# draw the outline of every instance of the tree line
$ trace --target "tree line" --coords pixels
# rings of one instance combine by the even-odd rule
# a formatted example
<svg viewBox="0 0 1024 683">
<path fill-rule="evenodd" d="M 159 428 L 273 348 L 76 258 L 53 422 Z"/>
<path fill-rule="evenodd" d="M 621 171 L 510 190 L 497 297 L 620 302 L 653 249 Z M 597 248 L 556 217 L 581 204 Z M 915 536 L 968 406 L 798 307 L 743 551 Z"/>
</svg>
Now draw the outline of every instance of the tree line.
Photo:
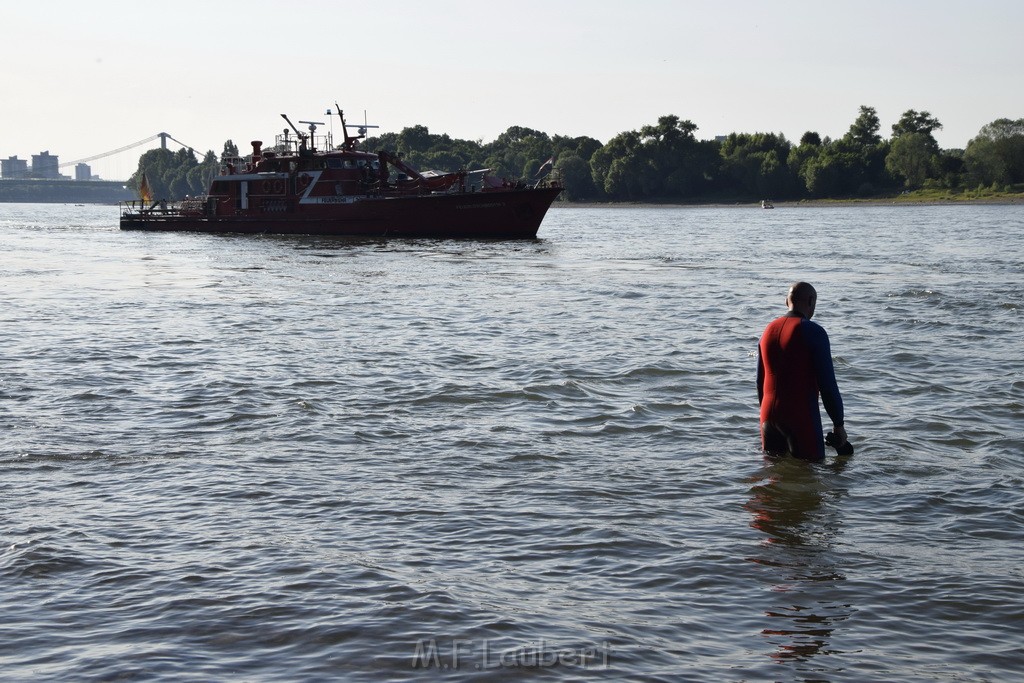
<svg viewBox="0 0 1024 683">
<path fill-rule="evenodd" d="M 1004 191 L 1024 183 L 1024 120 L 998 119 L 983 127 L 964 149 L 940 149 L 933 135 L 943 125 L 927 111 L 906 110 L 889 134 L 883 137 L 875 108 L 863 105 L 848 131 L 836 140 L 808 130 L 796 144 L 777 133 L 735 133 L 713 140 L 698 140 L 696 124 L 673 115 L 661 116 L 655 124 L 618 134 L 606 143 L 590 137 L 567 137 L 513 125 L 489 144 L 432 133 L 422 124 L 363 140 L 360 148 L 367 151 L 388 150 L 400 154 L 405 162 L 421 170 L 489 170 L 495 176 L 530 181 L 549 160 L 566 190 L 563 198 L 569 201 L 736 201 L 740 200 L 867 197 L 923 188 L 958 190 L 982 187 Z M 175 198 L 204 193 L 223 159 L 238 157 L 237 147 L 228 139 L 220 158 L 211 150 L 200 162 L 191 150 L 151 150 L 143 155 L 132 183 L 136 188 L 144 170 L 154 196 Z"/>
<path fill-rule="evenodd" d="M 554 158 L 554 169 L 566 188 L 565 199 L 572 201 L 707 201 L 862 197 L 923 188 L 958 189 L 984 187 L 1005 190 L 1024 183 L 1024 120 L 999 119 L 983 127 L 964 149 L 941 150 L 933 135 L 943 125 L 927 111 L 907 110 L 892 128 L 891 136 L 883 137 L 876 109 L 863 105 L 845 135 L 834 140 L 809 130 L 796 144 L 777 133 L 735 133 L 713 140 L 698 140 L 696 124 L 673 115 L 661 116 L 655 124 L 618 134 L 606 143 L 587 137 L 564 137 L 514 125 L 489 144 L 430 134 L 426 127 L 416 126 L 365 141 L 367 149 L 388 148 L 400 152 L 406 161 L 421 169 L 489 168 L 494 175 L 530 180 L 545 160 Z"/>
</svg>

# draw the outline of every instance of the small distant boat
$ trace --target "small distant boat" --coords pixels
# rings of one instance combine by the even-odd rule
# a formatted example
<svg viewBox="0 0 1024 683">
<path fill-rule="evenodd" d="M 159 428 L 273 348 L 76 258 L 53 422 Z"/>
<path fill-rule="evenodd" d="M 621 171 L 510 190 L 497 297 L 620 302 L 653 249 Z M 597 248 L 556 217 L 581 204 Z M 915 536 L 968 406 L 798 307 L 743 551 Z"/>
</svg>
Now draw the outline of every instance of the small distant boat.
<svg viewBox="0 0 1024 683">
<path fill-rule="evenodd" d="M 761 203 L 761 208 L 764 209 L 773 209 L 775 208 L 772 202 L 768 200 L 762 200 Z"/>
<path fill-rule="evenodd" d="M 356 135 L 350 135 L 342 110 L 337 110 L 345 140 L 335 148 L 331 136 L 316 136 L 316 129 L 324 123 L 299 121 L 308 125 L 309 133 L 300 132 L 286 115 L 282 114 L 295 137 L 286 128 L 272 149 L 263 149 L 261 141 L 252 141 L 252 153 L 247 158 L 229 161 L 212 181 L 207 194 L 171 204 L 148 196 L 148 187 L 143 193 L 144 200 L 121 202 L 120 228 L 128 230 L 332 235 L 383 238 L 534 239 L 550 205 L 564 189 L 557 180 L 542 180 L 530 184 L 493 177 L 488 171 L 418 172 L 396 155 L 383 151 L 372 153 L 358 149 L 358 141 L 366 137 L 368 125 L 358 126 Z"/>
</svg>

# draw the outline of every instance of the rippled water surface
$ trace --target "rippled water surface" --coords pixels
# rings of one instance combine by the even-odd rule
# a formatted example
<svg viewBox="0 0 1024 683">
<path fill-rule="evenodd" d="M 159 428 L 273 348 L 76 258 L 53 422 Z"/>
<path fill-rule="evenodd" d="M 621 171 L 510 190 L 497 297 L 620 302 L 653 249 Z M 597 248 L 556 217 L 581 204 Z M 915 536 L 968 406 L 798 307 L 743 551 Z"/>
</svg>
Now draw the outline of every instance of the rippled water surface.
<svg viewBox="0 0 1024 683">
<path fill-rule="evenodd" d="M 0 204 L 0 534 L 0 676 L 8 680 L 471 680 L 915 681 L 1011 680 L 1024 668 L 1024 321 L 1024 206 L 673 209 L 650 208 L 552 209 L 535 243 L 362 240 L 120 233 L 114 208 Z M 756 340 L 796 278 L 810 280 L 820 292 L 816 318 L 830 333 L 855 456 L 820 465 L 765 461 L 759 452 L 754 374 Z"/>
</svg>

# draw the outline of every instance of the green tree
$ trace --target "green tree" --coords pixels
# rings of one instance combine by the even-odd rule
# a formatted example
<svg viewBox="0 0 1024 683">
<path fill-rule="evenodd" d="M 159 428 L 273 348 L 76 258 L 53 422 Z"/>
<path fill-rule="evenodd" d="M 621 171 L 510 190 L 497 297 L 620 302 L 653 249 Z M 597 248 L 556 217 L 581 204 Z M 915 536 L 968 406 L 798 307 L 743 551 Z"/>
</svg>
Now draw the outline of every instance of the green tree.
<svg viewBox="0 0 1024 683">
<path fill-rule="evenodd" d="M 854 195 L 863 183 L 863 166 L 861 157 L 840 140 L 821 147 L 819 153 L 807 161 L 803 168 L 802 177 L 809 195 L 817 197 L 838 197 Z"/>
<path fill-rule="evenodd" d="M 208 190 L 213 179 L 219 172 L 220 168 L 220 164 L 216 154 L 213 150 L 209 150 L 199 164 L 188 172 L 188 178 L 191 194 L 196 195 L 205 194 Z"/>
<path fill-rule="evenodd" d="M 819 134 L 813 131 L 806 131 L 801 137 L 800 142 L 800 146 L 806 146 L 820 147 L 822 144 L 822 140 Z"/>
<path fill-rule="evenodd" d="M 819 134 L 815 132 L 807 131 L 801 138 L 799 145 L 791 149 L 787 158 L 787 164 L 790 170 L 790 174 L 796 184 L 794 194 L 798 196 L 805 193 L 807 189 L 808 164 L 820 156 L 823 142 Z"/>
<path fill-rule="evenodd" d="M 607 194 L 614 198 L 630 200 L 637 200 L 645 197 L 645 185 L 641 182 L 643 166 L 643 162 L 638 156 L 627 156 L 614 159 L 612 162 L 604 182 L 604 189 Z"/>
<path fill-rule="evenodd" d="M 191 187 L 188 180 L 188 172 L 185 168 L 179 167 L 171 172 L 172 176 L 168 184 L 169 192 L 169 196 L 178 199 L 182 199 L 191 194 Z"/>
<path fill-rule="evenodd" d="M 796 185 L 789 166 L 782 161 L 788 159 L 791 151 L 791 145 L 783 135 L 771 133 L 739 134 L 733 133 L 727 137 L 721 146 L 722 172 L 733 181 L 735 191 L 743 196 L 776 197 L 790 197 Z"/>
<path fill-rule="evenodd" d="M 188 195 L 197 195 L 205 193 L 213 176 L 219 171 L 220 163 L 215 152 L 208 150 L 201 164 L 191 149 L 180 149 L 175 152 L 162 148 L 147 151 L 140 156 L 137 170 L 129 180 L 129 186 L 138 191 L 142 176 L 145 175 L 154 199 L 179 200 Z M 230 140 L 225 145 L 225 151 L 229 150 Z"/>
<path fill-rule="evenodd" d="M 570 154 L 578 157 L 588 163 L 595 152 L 603 146 L 601 142 L 594 138 L 585 136 L 571 138 L 557 135 L 552 137 L 553 153 L 557 158 Z"/>
<path fill-rule="evenodd" d="M 934 131 L 943 128 L 942 124 L 927 111 L 918 112 L 912 109 L 903 113 L 899 121 L 891 127 L 894 139 L 906 134 L 913 133 L 923 134 L 931 137 Z M 937 144 L 934 148 L 938 149 Z"/>
<path fill-rule="evenodd" d="M 1024 182 L 1024 119 L 1011 120 L 1007 118 L 1001 118 L 983 127 L 977 136 L 969 142 L 964 152 L 964 164 L 969 184 L 997 185 L 1004 185 Z"/>
<path fill-rule="evenodd" d="M 891 185 L 892 180 L 885 166 L 885 159 L 889 151 L 889 144 L 879 136 L 880 124 L 876 111 L 873 107 L 861 106 L 858 116 L 844 136 L 836 141 L 823 141 L 816 155 L 794 160 L 802 162 L 801 176 L 809 193 L 818 197 L 837 197 L 874 194 L 881 188 Z"/>
<path fill-rule="evenodd" d="M 156 199 L 169 198 L 169 188 L 164 179 L 175 155 L 170 150 L 163 148 L 158 148 L 147 151 L 140 156 L 138 167 L 135 173 L 129 180 L 128 184 L 138 192 L 144 174 L 152 195 Z"/>
<path fill-rule="evenodd" d="M 928 179 L 937 175 L 940 167 L 939 160 L 940 150 L 932 132 L 942 128 L 942 124 L 926 110 L 921 112 L 911 109 L 903 113 L 899 121 L 892 126 L 893 137 L 885 162 L 885 167 L 894 177 L 903 179 L 904 188 L 920 188 Z"/>
<path fill-rule="evenodd" d="M 948 150 L 941 150 L 937 160 L 936 178 L 938 182 L 942 187 L 951 188 L 961 186 L 965 167 L 964 162 L 964 149 L 950 149 Z"/>
<path fill-rule="evenodd" d="M 859 114 L 844 137 L 845 140 L 855 146 L 862 147 L 872 147 L 877 145 L 882 141 L 879 134 L 880 122 L 875 108 L 861 105 Z"/>
<path fill-rule="evenodd" d="M 719 162 L 716 143 L 700 142 L 695 138 L 696 124 L 673 115 L 659 117 L 657 125 L 642 127 L 640 131 L 628 131 L 615 136 L 605 145 L 593 153 L 590 160 L 592 178 L 596 187 L 614 199 L 636 200 L 649 199 L 678 199 L 698 195 L 707 190 L 718 169 Z"/>
<path fill-rule="evenodd" d="M 388 132 L 379 135 L 368 137 L 358 142 L 358 148 L 362 151 L 370 152 L 374 153 L 380 150 L 385 150 L 397 153 L 399 150 L 398 133 Z"/>
<path fill-rule="evenodd" d="M 451 171 L 455 171 L 465 167 L 465 163 L 462 157 L 458 153 L 453 150 L 442 150 L 433 148 L 421 156 L 420 170 L 436 170 L 444 172 Z"/>
<path fill-rule="evenodd" d="M 905 187 L 909 189 L 920 188 L 932 174 L 933 169 L 937 168 L 937 155 L 933 149 L 934 140 L 927 134 L 922 132 L 904 132 L 892 142 L 890 151 L 886 158 L 886 168 L 895 176 L 903 178 Z"/>
<path fill-rule="evenodd" d="M 228 139 L 224 144 L 221 156 L 221 162 L 223 163 L 229 159 L 236 159 L 240 157 L 239 150 L 232 140 Z"/>
<path fill-rule="evenodd" d="M 522 126 L 511 126 L 493 142 L 484 146 L 483 151 L 486 156 L 486 164 L 493 169 L 494 174 L 510 178 L 529 178 L 543 161 L 553 156 L 553 146 L 550 138 L 546 133 Z"/>
<path fill-rule="evenodd" d="M 431 146 L 431 137 L 427 126 L 417 125 L 416 126 L 404 128 L 398 136 L 398 152 L 406 157 L 427 152 Z"/>
<path fill-rule="evenodd" d="M 850 152 L 858 157 L 857 162 L 850 167 L 851 176 L 847 180 L 847 185 L 852 190 L 849 194 L 866 195 L 873 194 L 882 188 L 891 185 L 892 181 L 885 166 L 885 159 L 889 151 L 889 143 L 879 136 L 880 124 L 876 111 L 873 107 L 861 106 L 859 115 L 843 139 L 836 142 L 841 152 Z"/>
<path fill-rule="evenodd" d="M 484 156 L 480 142 L 454 139 L 445 134 L 438 135 L 430 133 L 427 127 L 420 125 L 404 128 L 400 133 L 387 133 L 363 140 L 360 145 L 361 150 L 374 152 L 385 150 L 399 154 L 407 164 L 420 170 L 454 171 L 461 168 L 472 170 L 481 168 L 480 160 Z"/>
<path fill-rule="evenodd" d="M 565 190 L 561 198 L 567 201 L 576 201 L 592 199 L 597 195 L 592 179 L 589 165 L 584 159 L 575 154 L 569 153 L 559 158 L 554 165 L 553 174 L 560 179 Z"/>
<path fill-rule="evenodd" d="M 609 181 L 614 163 L 619 160 L 632 158 L 641 145 L 639 132 L 634 131 L 627 131 L 615 136 L 593 154 L 590 161 L 592 180 L 596 188 L 614 198 L 626 189 L 621 180 Z M 616 172 L 616 178 L 620 177 L 623 171 L 621 162 Z"/>
</svg>

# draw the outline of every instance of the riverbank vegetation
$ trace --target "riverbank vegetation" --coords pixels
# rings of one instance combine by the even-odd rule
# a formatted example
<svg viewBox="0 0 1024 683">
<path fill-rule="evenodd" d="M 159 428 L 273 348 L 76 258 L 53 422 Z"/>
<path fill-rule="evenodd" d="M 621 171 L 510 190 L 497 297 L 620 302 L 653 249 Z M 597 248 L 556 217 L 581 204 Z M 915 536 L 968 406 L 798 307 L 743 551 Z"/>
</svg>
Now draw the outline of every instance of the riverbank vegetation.
<svg viewBox="0 0 1024 683">
<path fill-rule="evenodd" d="M 1023 195 L 1024 191 L 1024 119 L 998 119 L 983 127 L 964 149 L 940 149 L 933 135 L 943 124 L 927 111 L 907 110 L 884 137 L 876 109 L 863 105 L 847 132 L 836 140 L 809 130 L 794 142 L 779 133 L 735 133 L 710 140 L 698 138 L 696 124 L 673 115 L 661 116 L 656 123 L 618 134 L 605 143 L 593 138 L 554 135 L 514 125 L 489 143 L 453 138 L 418 125 L 364 140 L 359 148 L 369 151 L 384 149 L 400 154 L 407 163 L 421 170 L 490 169 L 493 175 L 530 181 L 550 167 L 566 188 L 562 200 L 581 202 L 733 203 L 766 199 L 781 201 L 894 198 L 900 201 L 949 201 Z M 209 150 L 200 162 L 192 150 L 150 150 L 144 154 L 128 186 L 137 188 L 144 172 L 154 196 L 175 199 L 203 193 L 224 159 L 238 156 L 238 148 L 228 139 L 220 156 Z"/>
<path fill-rule="evenodd" d="M 834 140 L 809 130 L 796 143 L 777 133 L 736 133 L 711 140 L 698 139 L 696 124 L 673 115 L 663 116 L 654 124 L 618 134 L 606 143 L 587 137 L 565 137 L 513 126 L 491 143 L 463 140 L 432 134 L 422 125 L 367 140 L 364 148 L 397 150 L 410 164 L 421 169 L 488 168 L 496 175 L 530 180 L 547 160 L 553 160 L 554 171 L 565 185 L 567 201 L 722 203 L 763 199 L 790 200 L 928 197 L 940 201 L 1024 193 L 1024 120 L 999 119 L 983 127 L 964 149 L 940 149 L 933 135 L 943 125 L 927 111 L 908 110 L 883 138 L 877 111 L 863 105 L 846 134 Z"/>
</svg>

